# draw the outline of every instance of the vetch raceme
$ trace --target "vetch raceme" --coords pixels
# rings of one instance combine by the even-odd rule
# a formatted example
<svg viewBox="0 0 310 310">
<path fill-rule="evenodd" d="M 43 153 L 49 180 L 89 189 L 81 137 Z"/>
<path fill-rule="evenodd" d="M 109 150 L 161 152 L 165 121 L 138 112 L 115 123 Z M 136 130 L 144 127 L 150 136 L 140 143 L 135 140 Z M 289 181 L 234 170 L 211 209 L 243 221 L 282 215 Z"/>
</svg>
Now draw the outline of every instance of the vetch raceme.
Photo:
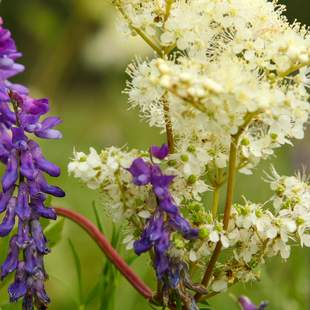
<svg viewBox="0 0 310 310">
<path fill-rule="evenodd" d="M 147 222 L 140 239 L 134 242 L 134 247 L 135 253 L 139 255 L 152 249 L 154 252 L 154 265 L 158 280 L 163 284 L 163 290 L 174 289 L 178 291 L 180 295 L 184 298 L 186 303 L 196 303 L 193 299 L 186 299 L 184 295 L 181 291 L 181 284 L 184 280 L 181 272 L 183 268 L 181 261 L 175 260 L 169 256 L 170 242 L 170 235 L 175 231 L 179 232 L 185 239 L 189 240 L 198 238 L 199 232 L 198 228 L 193 228 L 187 220 L 182 216 L 178 207 L 175 203 L 168 187 L 173 183 L 174 176 L 164 174 L 159 165 L 152 162 L 150 163 L 141 158 L 136 158 L 128 170 L 133 175 L 133 183 L 138 186 L 146 186 L 150 184 L 156 198 L 157 206 L 150 218 Z M 165 144 L 160 147 L 154 146 L 150 147 L 150 153 L 151 159 L 156 158 L 162 161 L 168 154 L 168 146 Z M 190 307 L 194 310 L 194 305 Z"/>
<path fill-rule="evenodd" d="M 47 276 L 43 261 L 44 255 L 49 253 L 48 243 L 44 235 L 40 222 L 41 218 L 56 220 L 56 214 L 54 210 L 46 206 L 47 195 L 52 195 L 58 197 L 64 197 L 64 191 L 58 187 L 47 183 L 44 173 L 57 178 L 60 174 L 60 170 L 57 166 L 45 159 L 38 143 L 31 139 L 31 135 L 46 139 L 60 139 L 63 135 L 53 128 L 61 122 L 57 117 L 50 117 L 42 118 L 49 110 L 49 103 L 47 99 L 34 99 L 29 96 L 27 88 L 23 86 L 11 83 L 8 79 L 23 71 L 23 66 L 15 63 L 16 59 L 22 55 L 16 50 L 15 43 L 9 31 L 3 28 L 1 18 L 0 27 L 0 160 L 6 167 L 2 180 L 2 192 L 0 198 L 0 212 L 4 214 L 0 227 L 0 237 L 11 236 L 7 258 L 1 265 L 1 276 L 2 280 L 11 273 L 15 272 L 15 278 L 8 290 L 12 303 L 23 297 L 23 309 L 33 309 L 34 305 L 38 308 L 42 309 L 46 308 L 50 300 L 43 286 Z M 15 232 L 14 226 L 18 226 Z"/>
</svg>

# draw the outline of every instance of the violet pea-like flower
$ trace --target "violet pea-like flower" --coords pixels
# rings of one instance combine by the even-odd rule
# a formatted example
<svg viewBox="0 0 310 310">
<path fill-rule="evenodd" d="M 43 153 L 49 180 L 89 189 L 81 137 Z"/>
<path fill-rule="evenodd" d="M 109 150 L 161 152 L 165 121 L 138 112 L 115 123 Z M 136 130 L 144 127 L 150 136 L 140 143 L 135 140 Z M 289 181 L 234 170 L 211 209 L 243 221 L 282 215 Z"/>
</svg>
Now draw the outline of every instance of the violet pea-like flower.
<svg viewBox="0 0 310 310">
<path fill-rule="evenodd" d="M 162 160 L 167 156 L 169 152 L 169 148 L 167 144 L 163 144 L 161 147 L 155 146 L 155 145 L 150 147 L 150 152 L 151 156 L 153 156 L 158 159 Z"/>
<path fill-rule="evenodd" d="M 148 184 L 150 182 L 151 174 L 151 166 L 145 161 L 141 158 L 138 158 L 134 160 L 130 168 L 128 168 L 128 171 L 132 174 L 133 178 L 133 183 L 136 185 L 140 186 Z"/>
<path fill-rule="evenodd" d="M 264 301 L 263 302 L 262 301 L 260 305 L 256 306 L 248 297 L 244 296 L 240 296 L 239 299 L 239 303 L 241 306 L 243 310 L 263 310 L 267 307 L 268 303 Z"/>
</svg>

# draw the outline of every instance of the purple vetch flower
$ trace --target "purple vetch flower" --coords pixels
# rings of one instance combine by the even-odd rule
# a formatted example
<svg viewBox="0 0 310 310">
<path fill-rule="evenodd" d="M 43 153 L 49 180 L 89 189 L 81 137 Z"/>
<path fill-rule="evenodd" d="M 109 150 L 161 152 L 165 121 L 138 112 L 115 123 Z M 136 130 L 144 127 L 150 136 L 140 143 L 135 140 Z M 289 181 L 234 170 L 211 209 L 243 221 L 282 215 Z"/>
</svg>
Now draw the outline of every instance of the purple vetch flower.
<svg viewBox="0 0 310 310">
<path fill-rule="evenodd" d="M 138 158 L 134 160 L 131 166 L 128 170 L 132 175 L 133 179 L 133 183 L 139 186 L 151 185 L 157 202 L 157 207 L 152 215 L 148 220 L 139 240 L 135 240 L 134 247 L 135 253 L 139 255 L 152 249 L 154 250 L 154 266 L 158 280 L 163 283 L 163 288 L 170 289 L 168 288 L 176 289 L 182 280 L 181 267 L 182 262 L 177 262 L 169 256 L 170 242 L 170 237 L 172 232 L 179 232 L 187 240 L 198 238 L 199 231 L 191 226 L 189 222 L 183 217 L 170 192 L 169 188 L 175 177 L 171 175 L 165 175 L 162 171 L 159 165 L 152 163 L 152 157 L 163 160 L 168 154 L 168 146 L 164 145 L 160 147 L 154 146 L 150 148 L 151 163 L 142 158 Z M 197 309 L 194 299 L 190 298 L 193 302 L 193 309 Z"/>
<path fill-rule="evenodd" d="M 169 152 L 169 148 L 167 144 L 163 144 L 161 147 L 155 146 L 151 146 L 150 150 L 150 154 L 158 159 L 162 160 L 167 157 L 167 156 Z"/>
<path fill-rule="evenodd" d="M 261 302 L 259 306 L 257 306 L 253 303 L 252 302 L 248 297 L 244 296 L 240 296 L 239 298 L 239 302 L 243 310 L 262 310 L 266 308 L 268 304 L 266 301 Z"/>
<path fill-rule="evenodd" d="M 48 195 L 62 197 L 66 194 L 58 187 L 49 184 L 44 177 L 44 173 L 57 178 L 60 174 L 60 169 L 44 157 L 38 143 L 31 139 L 31 135 L 46 139 L 58 139 L 62 137 L 61 133 L 53 128 L 61 122 L 57 117 L 43 117 L 49 110 L 49 99 L 35 99 L 30 97 L 27 88 L 21 85 L 11 83 L 8 79 L 23 71 L 23 66 L 16 64 L 15 60 L 22 55 L 17 51 L 15 43 L 11 36 L 10 32 L 2 27 L 2 21 L 0 17 L 0 161 L 7 166 L 2 179 L 2 193 L 0 193 L 0 213 L 5 213 L 0 226 L 0 237 L 10 235 L 16 223 L 18 226 L 17 233 L 11 237 L 7 257 L 1 266 L 1 280 L 9 274 L 15 272 L 15 278 L 8 290 L 11 302 L 15 302 L 23 297 L 23 310 L 33 309 L 34 305 L 40 309 L 46 309 L 49 299 L 44 287 L 44 283 L 47 277 L 44 266 L 44 256 L 50 251 L 40 223 L 40 218 L 56 219 L 56 212 L 44 204 Z"/>
<path fill-rule="evenodd" d="M 150 182 L 151 174 L 151 166 L 141 158 L 138 158 L 134 160 L 130 168 L 128 168 L 128 171 L 132 174 L 133 178 L 133 183 L 136 185 L 140 186 L 148 184 Z"/>
</svg>

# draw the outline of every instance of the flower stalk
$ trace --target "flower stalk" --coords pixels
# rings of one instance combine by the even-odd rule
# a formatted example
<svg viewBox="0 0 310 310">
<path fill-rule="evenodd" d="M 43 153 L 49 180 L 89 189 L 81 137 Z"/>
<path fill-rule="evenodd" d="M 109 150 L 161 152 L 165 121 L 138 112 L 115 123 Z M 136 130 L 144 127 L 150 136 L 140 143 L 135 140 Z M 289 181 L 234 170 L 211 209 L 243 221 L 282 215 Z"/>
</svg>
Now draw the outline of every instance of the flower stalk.
<svg viewBox="0 0 310 310">
<path fill-rule="evenodd" d="M 62 208 L 55 208 L 57 215 L 68 219 L 74 222 L 80 226 L 97 244 L 106 256 L 110 261 L 128 281 L 143 297 L 149 301 L 151 301 L 153 297 L 152 291 L 140 278 L 129 266 L 125 261 L 112 246 L 106 238 L 94 224 L 89 220 L 85 217 L 78 213 L 74 211 Z"/>
</svg>

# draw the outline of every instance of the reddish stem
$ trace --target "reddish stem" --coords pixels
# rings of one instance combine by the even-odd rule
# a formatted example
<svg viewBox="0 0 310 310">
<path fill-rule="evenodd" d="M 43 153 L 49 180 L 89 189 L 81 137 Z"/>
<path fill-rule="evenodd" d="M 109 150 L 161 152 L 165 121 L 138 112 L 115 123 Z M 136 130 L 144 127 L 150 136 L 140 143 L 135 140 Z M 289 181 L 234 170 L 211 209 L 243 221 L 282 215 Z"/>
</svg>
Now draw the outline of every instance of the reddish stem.
<svg viewBox="0 0 310 310">
<path fill-rule="evenodd" d="M 76 223 L 88 233 L 101 249 L 110 261 L 121 273 L 138 292 L 145 298 L 150 301 L 153 297 L 152 291 L 139 277 L 129 266 L 113 247 L 110 243 L 106 238 L 94 224 L 85 217 L 78 213 L 74 211 L 62 208 L 55 208 L 55 210 L 58 215 L 69 219 Z"/>
</svg>

